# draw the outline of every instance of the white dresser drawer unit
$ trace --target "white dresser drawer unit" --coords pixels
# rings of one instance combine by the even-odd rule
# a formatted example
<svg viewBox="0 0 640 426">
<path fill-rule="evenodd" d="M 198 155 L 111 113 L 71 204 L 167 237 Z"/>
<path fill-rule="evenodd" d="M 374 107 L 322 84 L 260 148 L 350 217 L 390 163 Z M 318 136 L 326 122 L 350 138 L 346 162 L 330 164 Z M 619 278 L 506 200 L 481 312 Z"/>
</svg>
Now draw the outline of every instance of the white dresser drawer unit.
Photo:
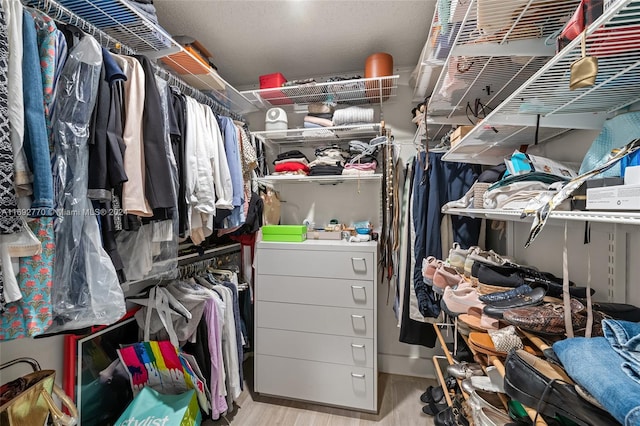
<svg viewBox="0 0 640 426">
<path fill-rule="evenodd" d="M 360 338 L 322 334 L 304 332 L 261 328 L 257 334 L 256 346 L 259 350 L 259 355 L 266 355 L 279 356 L 298 359 L 373 368 L 373 339 Z"/>
<path fill-rule="evenodd" d="M 256 295 L 256 300 L 317 305 L 373 309 L 373 281 L 335 279 L 326 279 L 314 277 L 279 276 L 273 275 L 259 275 L 260 290 Z"/>
<path fill-rule="evenodd" d="M 257 270 L 259 274 L 327 278 L 339 278 L 359 280 L 373 280 L 375 266 L 373 253 L 353 253 L 342 251 L 306 251 L 302 247 L 296 250 L 271 249 L 265 250 L 260 250 L 257 257 Z"/>
<path fill-rule="evenodd" d="M 334 405 L 372 411 L 377 409 L 376 394 L 374 390 L 375 377 L 373 369 L 335 364 L 262 355 L 256 358 L 256 369 L 255 386 L 261 393 Z"/>
<path fill-rule="evenodd" d="M 337 335 L 373 338 L 374 311 L 350 308 L 332 307 L 271 302 L 258 301 L 255 303 L 256 317 L 261 321 L 256 323 L 257 327 Z"/>
<path fill-rule="evenodd" d="M 373 412 L 377 412 L 377 296 L 376 292 L 377 256 L 377 244 L 373 242 L 350 244 L 343 241 L 309 240 L 301 243 L 261 242 L 257 243 L 255 295 L 255 392 Z"/>
</svg>

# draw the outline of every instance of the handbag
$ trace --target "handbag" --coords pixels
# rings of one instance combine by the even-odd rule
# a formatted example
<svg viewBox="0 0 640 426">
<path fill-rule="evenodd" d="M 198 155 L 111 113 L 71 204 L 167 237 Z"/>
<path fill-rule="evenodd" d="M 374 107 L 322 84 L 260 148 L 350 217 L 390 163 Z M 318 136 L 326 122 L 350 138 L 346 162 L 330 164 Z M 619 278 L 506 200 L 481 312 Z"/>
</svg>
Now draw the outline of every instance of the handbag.
<svg viewBox="0 0 640 426">
<path fill-rule="evenodd" d="M 591 56 L 586 56 L 586 27 L 582 34 L 582 38 L 581 45 L 582 57 L 571 64 L 570 69 L 570 80 L 569 89 L 572 90 L 594 86 L 598 71 L 598 61 L 597 57 Z"/>
<path fill-rule="evenodd" d="M 44 425 L 50 415 L 54 426 L 71 426 L 77 424 L 78 412 L 72 400 L 54 383 L 55 377 L 55 370 L 41 370 L 37 360 L 30 358 L 19 358 L 0 365 L 0 370 L 19 363 L 25 363 L 30 364 L 34 371 L 19 378 L 2 385 L 0 389 L 0 424 L 10 426 L 37 426 Z M 71 414 L 67 416 L 53 401 L 52 394 L 56 395 Z"/>
</svg>

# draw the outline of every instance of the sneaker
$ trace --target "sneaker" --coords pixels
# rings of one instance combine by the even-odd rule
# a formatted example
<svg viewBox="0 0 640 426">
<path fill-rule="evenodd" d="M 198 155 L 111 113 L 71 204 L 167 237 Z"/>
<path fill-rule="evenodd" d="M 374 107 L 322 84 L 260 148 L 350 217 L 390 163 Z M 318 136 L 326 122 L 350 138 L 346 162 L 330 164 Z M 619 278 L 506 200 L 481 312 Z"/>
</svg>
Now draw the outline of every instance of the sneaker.
<svg viewBox="0 0 640 426">
<path fill-rule="evenodd" d="M 479 295 L 476 289 L 472 287 L 464 286 L 456 289 L 452 287 L 445 288 L 443 298 L 443 303 L 446 304 L 447 310 L 455 315 L 467 313 L 470 307 L 476 307 L 483 308 L 484 304 L 478 300 Z"/>
<path fill-rule="evenodd" d="M 465 260 L 464 267 L 464 274 L 467 278 L 471 277 L 472 268 L 475 261 L 482 263 L 497 265 L 503 265 L 509 261 L 508 259 L 496 253 L 492 250 L 486 251 L 482 250 L 478 247 L 472 247 Z"/>
<path fill-rule="evenodd" d="M 433 284 L 433 276 L 437 267 L 444 262 L 437 259 L 433 256 L 430 256 L 423 260 L 422 267 L 423 280 L 427 285 L 432 286 Z"/>
<path fill-rule="evenodd" d="M 479 248 L 480 247 L 475 246 L 465 249 L 461 248 L 459 243 L 455 242 L 452 247 L 449 251 L 448 260 L 449 264 L 454 268 L 460 273 L 463 273 L 465 264 L 468 254 Z"/>
<path fill-rule="evenodd" d="M 434 292 L 437 288 L 442 291 L 447 287 L 454 287 L 465 282 L 464 277 L 457 272 L 457 270 L 444 264 L 440 264 L 436 269 L 433 276 L 433 284 Z"/>
</svg>

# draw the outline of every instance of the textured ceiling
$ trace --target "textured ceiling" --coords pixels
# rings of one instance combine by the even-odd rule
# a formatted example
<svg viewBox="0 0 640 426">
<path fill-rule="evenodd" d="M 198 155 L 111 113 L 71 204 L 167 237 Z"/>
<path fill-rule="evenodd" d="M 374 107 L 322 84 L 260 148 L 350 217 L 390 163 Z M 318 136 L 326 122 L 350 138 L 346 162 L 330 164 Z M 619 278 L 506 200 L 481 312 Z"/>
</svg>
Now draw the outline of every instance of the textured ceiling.
<svg viewBox="0 0 640 426">
<path fill-rule="evenodd" d="M 189 35 L 200 41 L 212 54 L 221 76 L 235 87 L 246 88 L 257 84 L 259 75 L 280 72 L 289 80 L 357 72 L 363 76 L 366 57 L 375 52 L 387 52 L 393 56 L 395 68 L 414 68 L 427 37 L 436 0 L 412 1 L 408 0 L 372 1 L 292 0 L 288 1 L 154 0 L 161 25 L 172 35 Z"/>
</svg>

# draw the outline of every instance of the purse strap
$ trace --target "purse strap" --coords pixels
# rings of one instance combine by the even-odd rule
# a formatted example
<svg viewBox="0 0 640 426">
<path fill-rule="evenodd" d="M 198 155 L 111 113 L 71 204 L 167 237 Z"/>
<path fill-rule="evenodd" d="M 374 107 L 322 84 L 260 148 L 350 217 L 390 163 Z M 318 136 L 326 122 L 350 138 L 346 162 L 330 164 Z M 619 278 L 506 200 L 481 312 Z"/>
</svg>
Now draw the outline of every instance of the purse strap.
<svg viewBox="0 0 640 426">
<path fill-rule="evenodd" d="M 586 26 L 582 33 L 581 38 L 581 50 L 582 58 L 586 57 L 586 35 L 587 29 Z"/>
<path fill-rule="evenodd" d="M 77 424 L 77 420 L 79 416 L 77 408 L 75 404 L 67 394 L 58 386 L 54 383 L 53 388 L 53 393 L 59 398 L 62 403 L 68 410 L 70 414 L 63 413 L 61 409 L 56 405 L 52 397 L 46 389 L 42 389 L 41 394 L 48 406 L 51 416 L 52 421 L 54 426 L 74 426 Z"/>
</svg>

